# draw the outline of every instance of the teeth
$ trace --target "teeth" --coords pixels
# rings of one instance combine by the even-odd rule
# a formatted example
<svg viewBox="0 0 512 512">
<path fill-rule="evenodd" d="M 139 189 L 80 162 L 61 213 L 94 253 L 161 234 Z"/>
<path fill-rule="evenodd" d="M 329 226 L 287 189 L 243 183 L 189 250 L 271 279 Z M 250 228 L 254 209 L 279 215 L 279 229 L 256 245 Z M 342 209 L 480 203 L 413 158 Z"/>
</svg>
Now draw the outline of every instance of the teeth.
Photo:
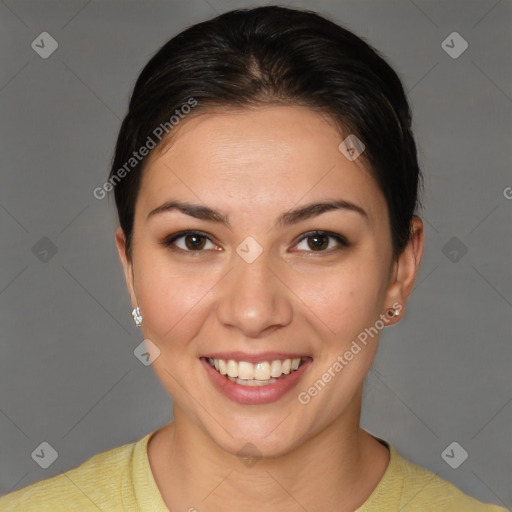
<svg viewBox="0 0 512 512">
<path fill-rule="evenodd" d="M 221 359 L 219 361 L 218 359 L 219 366 L 219 370 L 222 375 L 226 375 L 227 373 L 227 365 L 225 361 Z"/>
<path fill-rule="evenodd" d="M 213 367 L 220 373 L 227 376 L 229 380 L 247 385 L 263 385 L 275 382 L 282 375 L 287 375 L 298 369 L 301 362 L 301 358 L 268 361 L 264 361 L 253 364 L 249 362 L 243 361 L 238 362 L 234 360 L 213 359 L 209 357 L 208 362 Z"/>
<path fill-rule="evenodd" d="M 270 384 L 277 382 L 277 379 L 274 378 L 266 380 L 244 380 L 244 379 L 228 377 L 228 379 L 239 384 L 247 386 L 262 386 Z"/>
<path fill-rule="evenodd" d="M 258 380 L 259 381 L 264 381 L 270 379 L 270 364 L 267 362 L 261 362 L 254 365 L 250 365 L 254 367 L 254 379 Z"/>
<path fill-rule="evenodd" d="M 275 378 L 280 377 L 282 373 L 281 368 L 282 370 L 282 365 L 280 360 L 273 360 L 271 364 L 270 370 L 271 374 L 272 375 L 270 376 Z"/>
<path fill-rule="evenodd" d="M 227 375 L 230 377 L 238 377 L 238 364 L 233 360 L 228 360 L 227 365 Z"/>
<path fill-rule="evenodd" d="M 250 380 L 254 379 L 255 373 L 255 369 L 253 364 L 246 362 L 242 361 L 238 363 L 238 375 L 239 379 Z"/>
</svg>

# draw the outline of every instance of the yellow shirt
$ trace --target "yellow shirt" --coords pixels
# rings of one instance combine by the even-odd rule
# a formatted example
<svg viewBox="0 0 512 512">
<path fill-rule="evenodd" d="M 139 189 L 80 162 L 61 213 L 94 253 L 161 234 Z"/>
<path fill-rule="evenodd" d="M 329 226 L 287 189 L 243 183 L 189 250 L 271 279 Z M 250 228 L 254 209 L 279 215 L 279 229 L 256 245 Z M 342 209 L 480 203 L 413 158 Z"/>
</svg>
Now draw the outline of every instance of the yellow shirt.
<svg viewBox="0 0 512 512">
<path fill-rule="evenodd" d="M 168 512 L 152 474 L 147 453 L 147 444 L 152 432 L 136 442 L 118 447 L 93 456 L 77 467 L 50 478 L 34 483 L 0 498 L 0 512 L 22 512 L 97 511 L 110 512 L 125 511 Z M 426 512 L 506 512 L 505 508 L 484 504 L 468 496 L 448 482 L 401 457 L 390 445 L 386 443 L 390 451 L 390 462 L 381 480 L 368 499 L 356 512 Z"/>
</svg>

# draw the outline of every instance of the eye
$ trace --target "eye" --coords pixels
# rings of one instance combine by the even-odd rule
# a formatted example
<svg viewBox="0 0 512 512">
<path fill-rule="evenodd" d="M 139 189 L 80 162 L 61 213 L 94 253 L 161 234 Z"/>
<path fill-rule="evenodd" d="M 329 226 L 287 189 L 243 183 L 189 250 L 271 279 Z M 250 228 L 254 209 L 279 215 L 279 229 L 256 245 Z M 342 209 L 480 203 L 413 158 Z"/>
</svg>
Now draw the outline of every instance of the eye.
<svg viewBox="0 0 512 512">
<path fill-rule="evenodd" d="M 327 252 L 327 250 L 334 249 L 330 241 L 334 239 L 334 247 L 335 251 L 337 243 L 337 249 L 341 249 L 343 247 L 349 247 L 350 244 L 347 241 L 343 236 L 338 234 L 324 231 L 314 231 L 305 234 L 299 241 L 297 247 L 304 242 L 308 245 L 306 248 L 299 250 L 310 250 L 313 252 Z"/>
<path fill-rule="evenodd" d="M 180 232 L 170 235 L 163 239 L 160 243 L 172 250 L 187 252 L 204 252 L 203 249 L 210 249 L 219 250 L 207 234 L 197 231 L 193 231 L 189 230 Z M 335 233 L 317 230 L 304 234 L 297 245 L 300 251 L 325 252 L 338 249 L 342 247 L 348 247 L 350 245 L 342 235 Z M 306 243 L 307 247 L 300 249 L 300 243 Z M 207 247 L 208 242 L 212 247 Z"/>
<path fill-rule="evenodd" d="M 209 242 L 212 246 L 210 249 L 215 249 L 216 247 L 208 236 L 204 233 L 196 231 L 183 231 L 181 232 L 170 235 L 161 241 L 161 244 L 173 250 L 180 250 L 186 252 L 201 252 Z"/>
</svg>

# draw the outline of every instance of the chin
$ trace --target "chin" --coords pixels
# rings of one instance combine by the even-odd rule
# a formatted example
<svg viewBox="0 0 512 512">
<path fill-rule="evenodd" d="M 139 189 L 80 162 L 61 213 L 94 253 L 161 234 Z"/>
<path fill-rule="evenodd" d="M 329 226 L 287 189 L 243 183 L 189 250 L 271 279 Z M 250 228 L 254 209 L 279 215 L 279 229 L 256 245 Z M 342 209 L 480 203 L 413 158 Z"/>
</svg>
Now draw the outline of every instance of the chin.
<svg viewBox="0 0 512 512">
<path fill-rule="evenodd" d="M 208 427 L 203 426 L 209 438 L 223 451 L 240 458 L 242 463 L 249 465 L 245 459 L 253 460 L 264 458 L 277 458 L 287 454 L 301 444 L 307 436 L 306 432 L 295 431 L 296 425 L 290 425 L 286 419 L 289 413 L 266 419 L 259 418 L 252 420 L 242 417 L 237 421 L 220 422 L 224 428 L 214 422 L 215 426 L 212 429 L 212 422 L 208 421 Z"/>
</svg>

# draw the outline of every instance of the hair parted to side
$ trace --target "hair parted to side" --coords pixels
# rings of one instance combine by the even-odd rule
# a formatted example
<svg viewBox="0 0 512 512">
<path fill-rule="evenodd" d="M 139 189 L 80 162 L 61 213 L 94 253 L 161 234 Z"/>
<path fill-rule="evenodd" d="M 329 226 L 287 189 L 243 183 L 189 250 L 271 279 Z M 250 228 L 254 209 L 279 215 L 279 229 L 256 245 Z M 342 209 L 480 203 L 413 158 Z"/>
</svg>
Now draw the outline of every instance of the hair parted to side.
<svg viewBox="0 0 512 512">
<path fill-rule="evenodd" d="M 374 48 L 345 28 L 313 12 L 274 6 L 234 10 L 207 21 L 192 26 L 172 38 L 151 58 L 137 79 L 129 104 L 129 110 L 120 128 L 109 180 L 152 137 L 159 126 L 168 126 L 170 118 L 182 111 L 184 105 L 195 103 L 189 117 L 216 107 L 243 108 L 268 104 L 298 105 L 308 107 L 325 114 L 335 122 L 343 135 L 354 134 L 366 145 L 361 157 L 382 191 L 387 203 L 390 218 L 393 252 L 395 258 L 403 251 L 410 238 L 412 219 L 421 205 L 419 195 L 422 185 L 422 175 L 418 163 L 416 146 L 411 125 L 411 111 L 401 82 L 396 73 Z M 144 165 L 149 155 L 141 159 L 113 188 L 120 225 L 126 237 L 127 254 L 130 258 L 135 206 Z"/>
</svg>

